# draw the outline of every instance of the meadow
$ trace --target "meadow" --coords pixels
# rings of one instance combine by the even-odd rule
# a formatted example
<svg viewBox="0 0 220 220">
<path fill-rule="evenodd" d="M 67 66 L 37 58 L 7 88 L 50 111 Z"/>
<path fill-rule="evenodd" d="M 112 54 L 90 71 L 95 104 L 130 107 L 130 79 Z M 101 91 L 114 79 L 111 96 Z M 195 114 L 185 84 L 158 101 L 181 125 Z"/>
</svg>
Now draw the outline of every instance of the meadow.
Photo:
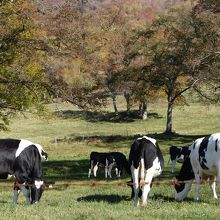
<svg viewBox="0 0 220 220">
<path fill-rule="evenodd" d="M 168 152 L 170 145 L 188 145 L 196 138 L 220 131 L 220 106 L 216 105 L 205 106 L 198 103 L 193 103 L 188 106 L 175 107 L 173 114 L 173 128 L 176 133 L 171 135 L 164 134 L 166 119 L 166 103 L 160 102 L 149 103 L 149 118 L 145 121 L 137 119 L 122 118 L 114 121 L 111 105 L 105 112 L 83 112 L 66 103 L 48 106 L 51 112 L 55 112 L 49 117 L 43 119 L 30 114 L 20 115 L 13 118 L 10 127 L 10 131 L 1 131 L 1 138 L 18 138 L 27 139 L 42 145 L 49 155 L 49 161 L 43 162 L 45 179 L 55 181 L 54 186 L 44 192 L 39 204 L 30 206 L 26 204 L 23 195 L 19 195 L 19 205 L 12 204 L 12 181 L 0 181 L 0 219 L 100 219 L 208 219 L 219 219 L 220 207 L 220 200 L 213 200 L 209 185 L 203 185 L 201 191 L 201 201 L 197 202 L 193 201 L 193 186 L 187 199 L 182 202 L 174 202 L 174 188 L 169 182 L 174 176 L 171 172 L 171 163 L 167 163 L 169 159 Z M 157 139 L 165 159 L 165 169 L 162 175 L 155 180 L 163 182 L 158 185 L 154 185 L 149 195 L 148 204 L 146 208 L 139 207 L 135 208 L 130 198 L 131 190 L 125 182 L 131 179 L 126 174 L 120 179 L 114 177 L 105 181 L 103 169 L 99 169 L 97 178 L 88 179 L 89 155 L 91 151 L 107 152 L 112 151 L 119 151 L 128 156 L 131 144 L 135 138 L 141 135 L 147 135 Z M 124 106 L 120 105 L 120 111 L 124 111 Z M 176 170 L 176 175 L 180 167 L 178 163 Z M 220 194 L 218 188 L 216 194 Z"/>
</svg>

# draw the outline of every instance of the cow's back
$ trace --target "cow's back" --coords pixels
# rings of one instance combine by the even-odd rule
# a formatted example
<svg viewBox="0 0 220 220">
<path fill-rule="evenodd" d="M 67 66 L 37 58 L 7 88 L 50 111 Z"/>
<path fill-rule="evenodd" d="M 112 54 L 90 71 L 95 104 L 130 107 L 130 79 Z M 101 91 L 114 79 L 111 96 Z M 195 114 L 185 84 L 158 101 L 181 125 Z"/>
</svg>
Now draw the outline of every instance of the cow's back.
<svg viewBox="0 0 220 220">
<path fill-rule="evenodd" d="M 20 142 L 20 140 L 10 139 L 0 139 L 0 178 L 5 179 L 3 178 L 7 178 L 7 174 L 9 173 L 13 173 L 13 169 L 15 156 L 17 150 Z"/>
<path fill-rule="evenodd" d="M 158 157 L 159 162 L 161 159 L 161 166 L 163 167 L 164 162 L 162 154 L 158 146 L 154 144 L 149 140 L 145 138 L 141 138 L 143 139 L 136 140 L 131 147 L 130 155 L 129 156 L 129 161 L 131 165 L 132 161 L 134 166 L 136 169 L 139 165 L 141 159 L 143 158 L 144 160 L 145 169 L 148 169 L 153 166 L 153 164 L 154 160 Z"/>
<path fill-rule="evenodd" d="M 19 144 L 21 140 L 13 139 L 0 139 L 0 155 L 5 154 L 5 152 L 10 153 L 16 152 L 16 151 L 18 148 Z"/>
<path fill-rule="evenodd" d="M 198 139 L 194 142 L 190 148 L 191 148 L 190 159 L 194 167 L 202 168 L 204 173 L 211 174 L 216 174 L 218 169 L 219 169 L 220 163 L 220 133 L 218 133 L 207 137 Z"/>
</svg>

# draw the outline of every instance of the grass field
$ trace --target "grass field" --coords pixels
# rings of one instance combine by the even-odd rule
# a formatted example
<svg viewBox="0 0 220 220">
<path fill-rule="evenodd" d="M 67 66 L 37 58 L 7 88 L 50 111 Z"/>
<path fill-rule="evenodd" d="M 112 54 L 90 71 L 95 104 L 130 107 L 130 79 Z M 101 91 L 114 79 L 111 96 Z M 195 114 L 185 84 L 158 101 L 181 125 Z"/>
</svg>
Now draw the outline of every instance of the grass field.
<svg viewBox="0 0 220 220">
<path fill-rule="evenodd" d="M 175 108 L 173 114 L 173 127 L 176 133 L 172 135 L 166 135 L 162 133 L 165 129 L 166 117 L 166 107 L 165 103 L 158 102 L 153 104 L 149 104 L 149 120 L 143 121 L 138 119 L 134 120 L 122 120 L 116 121 L 112 120 L 111 107 L 105 114 L 95 113 L 86 113 L 76 109 L 69 105 L 65 104 L 50 107 L 51 111 L 60 110 L 56 114 L 46 119 L 41 119 L 28 114 L 24 117 L 20 115 L 12 120 L 10 132 L 1 132 L 1 138 L 20 138 L 27 139 L 42 144 L 49 155 L 49 161 L 43 163 L 45 178 L 56 182 L 53 188 L 45 190 L 42 198 L 39 204 L 30 206 L 26 205 L 22 194 L 19 198 L 19 205 L 12 205 L 12 182 L 0 181 L 0 211 L 1 215 L 0 219 L 121 219 L 215 219 L 219 219 L 220 207 L 220 200 L 213 200 L 209 185 L 203 185 L 201 192 L 201 201 L 197 202 L 192 201 L 194 190 L 192 189 L 186 201 L 182 202 L 177 202 L 173 200 L 174 190 L 173 186 L 166 184 L 154 185 L 149 195 L 148 204 L 146 208 L 137 208 L 133 207 L 133 202 L 130 198 L 131 189 L 124 184 L 130 178 L 126 175 L 119 179 L 115 178 L 105 181 L 103 170 L 99 169 L 97 179 L 87 179 L 89 160 L 89 155 L 92 150 L 99 151 L 119 151 L 128 156 L 130 146 L 135 137 L 141 135 L 147 135 L 157 139 L 165 158 L 165 169 L 163 173 L 157 180 L 168 183 L 173 177 L 171 173 L 171 164 L 168 164 L 168 149 L 171 144 L 178 145 L 188 145 L 198 137 L 211 134 L 220 131 L 220 106 L 214 105 L 206 106 L 196 103 L 189 106 Z M 181 167 L 178 164 L 177 170 Z M 217 193 L 220 195 L 218 188 Z"/>
</svg>

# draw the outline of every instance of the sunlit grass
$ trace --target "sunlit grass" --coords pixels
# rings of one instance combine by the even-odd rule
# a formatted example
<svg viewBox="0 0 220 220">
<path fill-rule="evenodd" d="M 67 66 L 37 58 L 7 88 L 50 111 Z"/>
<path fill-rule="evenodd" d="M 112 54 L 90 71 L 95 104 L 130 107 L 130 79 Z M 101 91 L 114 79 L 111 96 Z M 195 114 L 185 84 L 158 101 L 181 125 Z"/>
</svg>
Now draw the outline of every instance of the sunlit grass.
<svg viewBox="0 0 220 220">
<path fill-rule="evenodd" d="M 189 195 L 189 199 L 181 203 L 173 201 L 174 191 L 173 186 L 167 184 L 173 177 L 171 173 L 171 163 L 168 164 L 168 149 L 171 144 L 178 145 L 188 145 L 196 138 L 202 135 L 206 135 L 220 131 L 220 116 L 219 118 L 220 106 L 215 105 L 205 106 L 198 104 L 193 104 L 183 107 L 175 107 L 173 113 L 173 128 L 176 133 L 172 135 L 167 135 L 163 134 L 166 122 L 166 104 L 161 102 L 149 103 L 149 119 L 145 121 L 139 120 L 114 122 L 108 119 L 108 110 L 106 113 L 106 120 L 93 120 L 97 115 L 89 114 L 91 117 L 67 104 L 57 105 L 58 109 L 63 112 L 46 119 L 41 119 L 28 114 L 24 117 L 20 116 L 12 119 L 10 132 L 1 132 L 1 137 L 20 138 L 27 139 L 42 145 L 49 154 L 49 161 L 43 163 L 45 175 L 45 178 L 55 180 L 54 188 L 45 191 L 39 205 L 30 206 L 26 205 L 22 194 L 19 198 L 19 205 L 12 205 L 12 187 L 13 183 L 4 181 L 0 183 L 0 210 L 2 219 L 135 219 L 219 219 L 219 200 L 214 200 L 208 185 L 202 186 L 201 198 L 201 202 L 193 202 L 193 188 Z M 122 151 L 127 157 L 132 142 L 137 135 L 148 135 L 157 139 L 165 158 L 165 171 L 156 181 L 166 181 L 166 184 L 156 185 L 151 190 L 147 208 L 134 208 L 133 203 L 130 199 L 130 188 L 125 183 L 130 178 L 126 175 L 121 179 L 114 178 L 105 182 L 103 169 L 99 169 L 97 179 L 88 180 L 87 176 L 89 163 L 89 155 L 91 151 L 100 151 L 104 152 L 113 151 Z M 120 110 L 125 110 L 124 106 L 120 106 Z M 178 163 L 177 170 L 181 167 Z M 49 107 L 54 110 L 54 106 Z M 120 180 L 122 184 L 117 184 Z"/>
</svg>

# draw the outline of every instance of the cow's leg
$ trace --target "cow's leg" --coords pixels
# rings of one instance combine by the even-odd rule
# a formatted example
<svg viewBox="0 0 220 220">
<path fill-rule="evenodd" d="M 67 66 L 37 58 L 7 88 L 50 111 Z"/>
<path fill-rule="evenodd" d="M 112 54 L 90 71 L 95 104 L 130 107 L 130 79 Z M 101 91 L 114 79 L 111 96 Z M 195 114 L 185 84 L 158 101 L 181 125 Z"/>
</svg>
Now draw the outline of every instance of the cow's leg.
<svg viewBox="0 0 220 220">
<path fill-rule="evenodd" d="M 199 171 L 195 173 L 195 183 L 196 181 L 195 186 L 195 191 L 194 200 L 198 201 L 200 198 L 200 192 L 201 184 L 200 183 L 202 179 L 202 176 Z"/>
<path fill-rule="evenodd" d="M 105 178 L 108 178 L 108 166 L 109 168 L 108 164 L 108 160 L 106 158 L 105 171 Z M 111 179 L 111 174 L 110 177 Z"/>
<path fill-rule="evenodd" d="M 29 187 L 28 187 L 24 185 L 20 185 L 20 183 L 18 187 L 17 183 L 15 183 L 14 186 L 14 190 L 13 203 L 17 204 L 19 194 L 21 193 L 19 192 L 22 192 L 26 199 L 27 204 L 30 204 L 31 203 L 30 198 L 30 192 Z"/>
<path fill-rule="evenodd" d="M 30 198 L 30 191 L 29 187 L 25 186 L 21 186 L 21 190 L 26 199 L 26 203 L 29 204 L 31 203 Z"/>
<path fill-rule="evenodd" d="M 107 173 L 108 171 L 108 175 L 111 179 L 112 178 L 111 174 L 114 164 L 115 163 L 111 163 L 108 168 Z"/>
<path fill-rule="evenodd" d="M 139 204 L 138 196 L 139 192 L 139 167 L 136 169 L 133 165 L 132 163 L 131 170 L 133 182 L 134 196 L 134 206 L 136 206 L 136 208 Z"/>
<path fill-rule="evenodd" d="M 20 191 L 20 187 L 16 186 L 16 183 L 14 183 L 14 192 L 13 199 L 13 203 L 16 204 L 18 203 L 18 197 L 20 193 L 21 189 Z"/>
<path fill-rule="evenodd" d="M 210 181 L 210 184 L 213 194 L 213 196 L 216 200 L 218 197 L 217 198 L 216 187 L 216 177 L 213 178 L 215 179 L 210 179 L 211 183 Z"/>
<path fill-rule="evenodd" d="M 215 179 L 215 183 L 217 183 L 218 188 L 220 185 L 220 168 L 218 168 L 218 171 Z M 217 198 L 217 193 L 216 196 Z"/>
<path fill-rule="evenodd" d="M 20 193 L 20 187 L 17 183 L 16 181 L 14 184 L 14 189 L 13 202 L 15 204 L 17 204 L 18 200 L 18 197 Z"/>
<path fill-rule="evenodd" d="M 88 174 L 88 178 L 90 178 L 92 170 L 93 170 L 93 160 L 90 160 L 90 166 Z"/>
<path fill-rule="evenodd" d="M 97 176 L 98 164 L 97 162 L 93 168 L 93 174 L 95 178 Z"/>
<path fill-rule="evenodd" d="M 16 178 L 18 183 L 19 183 L 19 186 L 21 191 L 25 197 L 28 204 L 30 204 L 30 191 L 29 187 L 25 186 L 26 182 L 27 179 L 28 181 L 28 178 L 27 173 L 23 172 L 22 173 L 19 169 L 19 171 L 16 171 L 14 175 L 15 175 Z"/>
<path fill-rule="evenodd" d="M 176 172 L 175 171 L 176 160 L 172 160 L 172 173 Z"/>
<path fill-rule="evenodd" d="M 118 171 L 118 175 L 116 176 L 120 177 L 121 175 L 121 168 L 119 168 Z"/>
<path fill-rule="evenodd" d="M 20 190 L 14 190 L 13 201 L 14 204 L 17 204 L 18 202 L 18 197 L 20 193 Z"/>
<path fill-rule="evenodd" d="M 146 174 L 144 180 L 142 191 L 142 206 L 146 206 L 147 202 L 148 195 L 150 191 L 151 185 L 152 180 L 153 176 L 154 169 L 151 168 L 146 171 L 145 169 Z"/>
<path fill-rule="evenodd" d="M 108 178 L 108 166 L 106 164 L 105 169 L 105 178 Z M 110 177 L 111 179 L 111 174 Z"/>
<path fill-rule="evenodd" d="M 115 171 L 116 176 L 120 175 L 118 173 L 118 168 L 116 166 Z"/>
</svg>

